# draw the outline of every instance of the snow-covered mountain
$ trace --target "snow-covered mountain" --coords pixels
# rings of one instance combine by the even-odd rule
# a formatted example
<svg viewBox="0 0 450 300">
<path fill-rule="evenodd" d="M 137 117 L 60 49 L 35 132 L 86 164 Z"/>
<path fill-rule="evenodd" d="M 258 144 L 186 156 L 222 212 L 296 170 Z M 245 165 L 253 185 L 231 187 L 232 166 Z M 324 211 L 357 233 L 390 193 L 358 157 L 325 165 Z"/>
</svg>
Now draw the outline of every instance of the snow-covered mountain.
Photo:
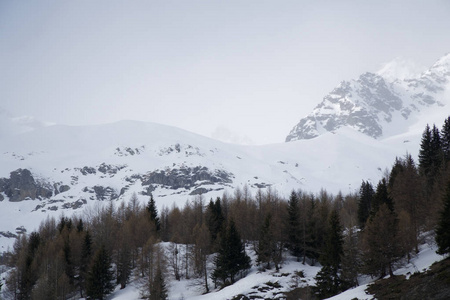
<svg viewBox="0 0 450 300">
<path fill-rule="evenodd" d="M 201 194 L 206 200 L 220 196 L 226 191 L 233 193 L 235 188 L 247 186 L 254 196 L 258 189 L 265 191 L 268 187 L 286 197 L 292 189 L 301 189 L 317 193 L 322 187 L 333 193 L 341 190 L 345 193 L 357 190 L 362 179 L 378 180 L 384 168 L 392 162 L 396 154 L 405 152 L 394 146 L 380 143 L 374 144 L 372 139 L 352 130 L 344 130 L 311 140 L 262 146 L 244 146 L 224 143 L 169 126 L 131 121 L 123 121 L 117 123 L 93 126 L 76 127 L 57 125 L 42 127 L 30 132 L 3 137 L 0 146 L 0 243 L 0 252 L 12 244 L 14 236 L 24 230 L 33 230 L 48 214 L 57 218 L 62 214 L 69 216 L 99 204 L 130 199 L 134 192 L 144 204 L 152 193 L 159 208 L 175 204 L 181 206 L 187 201 Z"/>
<path fill-rule="evenodd" d="M 450 104 L 450 53 L 441 58 L 430 68 L 417 76 L 413 75 L 407 76 L 411 69 L 415 69 L 402 60 L 396 60 L 388 64 L 377 73 L 364 73 L 358 79 L 341 82 L 336 88 L 323 98 L 322 102 L 317 105 L 312 112 L 305 117 L 294 127 L 286 138 L 286 141 L 291 141 L 314 138 L 326 132 L 332 132 L 342 127 L 351 127 L 373 138 L 386 138 L 406 131 L 408 126 L 416 123 L 420 116 L 426 115 L 437 110 L 447 109 Z"/>
<path fill-rule="evenodd" d="M 426 124 L 435 122 L 439 127 L 450 112 L 444 95 L 449 93 L 449 54 L 420 76 L 414 79 L 387 81 L 381 75 L 365 73 L 358 80 L 343 83 L 325 98 L 312 114 L 303 120 L 289 140 L 294 142 L 257 146 L 246 146 L 225 143 L 169 126 L 133 121 L 91 126 L 73 126 L 51 125 L 28 118 L 14 119 L 5 112 L 0 113 L 0 124 L 6 124 L 0 138 L 0 251 L 6 251 L 18 233 L 35 229 L 43 219 L 49 216 L 80 214 L 105 203 L 127 201 L 135 192 L 142 203 L 146 203 L 151 192 L 160 211 L 163 206 L 182 205 L 200 195 L 206 200 L 246 187 L 254 196 L 257 191 L 271 189 L 286 198 L 294 188 L 316 193 L 323 188 L 332 193 L 358 191 L 362 180 L 378 181 L 397 156 L 410 152 L 416 158 L 421 134 Z"/>
</svg>

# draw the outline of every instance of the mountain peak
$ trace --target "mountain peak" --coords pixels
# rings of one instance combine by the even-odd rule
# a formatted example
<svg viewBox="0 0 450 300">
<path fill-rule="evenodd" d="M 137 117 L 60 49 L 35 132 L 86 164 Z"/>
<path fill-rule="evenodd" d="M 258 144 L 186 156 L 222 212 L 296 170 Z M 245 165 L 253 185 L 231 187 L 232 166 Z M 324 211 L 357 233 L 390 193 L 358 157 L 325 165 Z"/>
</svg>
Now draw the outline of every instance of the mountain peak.
<svg viewBox="0 0 450 300">
<path fill-rule="evenodd" d="M 418 77 L 426 68 L 418 65 L 414 62 L 403 57 L 398 57 L 393 60 L 384 64 L 382 68 L 378 71 L 376 73 L 386 79 L 390 81 L 394 81 L 399 79 L 401 80 Z"/>
<path fill-rule="evenodd" d="M 444 81 L 448 79 L 446 78 L 450 78 L 450 53 L 448 53 L 439 59 L 438 59 L 429 70 L 424 73 L 426 75 L 431 75 L 434 77 L 442 77 Z"/>
<path fill-rule="evenodd" d="M 444 100 L 444 91 L 450 89 L 450 53 L 441 58 L 430 68 L 419 76 L 421 68 L 414 64 L 402 58 L 397 58 L 386 64 L 382 69 L 375 73 L 368 72 L 361 74 L 357 80 L 343 81 L 327 95 L 323 99 L 316 107 L 293 128 L 285 140 L 291 141 L 314 138 L 326 132 L 333 132 L 342 127 L 349 127 L 374 138 L 386 137 L 385 132 L 392 134 L 399 131 L 400 127 L 404 128 L 411 115 L 415 114 L 428 107 L 435 106 L 443 106 Z"/>
</svg>

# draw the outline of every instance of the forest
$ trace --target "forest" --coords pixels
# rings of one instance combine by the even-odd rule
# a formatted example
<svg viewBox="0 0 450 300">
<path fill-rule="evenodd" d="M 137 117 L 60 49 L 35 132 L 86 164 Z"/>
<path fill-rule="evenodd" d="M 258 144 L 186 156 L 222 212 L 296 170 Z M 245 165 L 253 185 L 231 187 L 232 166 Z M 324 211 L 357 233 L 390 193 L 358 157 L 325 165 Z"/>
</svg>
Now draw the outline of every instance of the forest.
<svg viewBox="0 0 450 300">
<path fill-rule="evenodd" d="M 286 200 L 269 187 L 252 195 L 246 186 L 215 199 L 206 199 L 200 194 L 181 207 L 165 207 L 158 213 L 153 196 L 149 197 L 147 205 L 140 205 L 137 195 L 121 202 L 112 201 L 95 209 L 86 210 L 81 217 L 46 218 L 35 232 L 18 236 L 11 252 L 2 257 L 11 269 L 6 280 L 6 286 L 1 287 L 10 299 L 67 299 L 73 297 L 88 297 L 92 299 L 104 299 L 118 284 L 123 289 L 133 279 L 141 284 L 141 297 L 145 299 L 167 299 L 167 279 L 169 275 L 177 280 L 184 278 L 197 278 L 205 293 L 231 284 L 245 276 L 252 263 L 244 248 L 251 247 L 257 255 L 257 268 L 278 270 L 288 254 L 295 256 L 298 261 L 311 265 L 321 264 L 313 291 L 320 298 L 330 297 L 358 284 L 358 275 L 365 274 L 378 278 L 393 274 L 394 269 L 414 258 L 423 239 L 430 234 L 435 238 L 440 254 L 450 253 L 450 138 L 450 117 L 447 117 L 441 130 L 427 125 L 423 133 L 417 163 L 409 153 L 395 159 L 392 166 L 376 184 L 363 179 L 358 193 L 332 195 L 324 189 L 318 195 L 295 189 Z M 208 259 L 213 261 L 214 270 L 207 268 Z"/>
</svg>

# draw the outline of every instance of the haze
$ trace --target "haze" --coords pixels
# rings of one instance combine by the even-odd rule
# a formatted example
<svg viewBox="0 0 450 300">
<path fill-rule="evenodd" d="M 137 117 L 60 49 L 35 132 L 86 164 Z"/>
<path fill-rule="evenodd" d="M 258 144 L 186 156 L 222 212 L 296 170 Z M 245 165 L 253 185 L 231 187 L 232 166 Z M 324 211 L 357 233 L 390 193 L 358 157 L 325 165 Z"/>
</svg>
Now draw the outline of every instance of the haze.
<svg viewBox="0 0 450 300">
<path fill-rule="evenodd" d="M 290 129 L 341 81 L 356 78 L 365 71 L 377 72 L 386 63 L 398 57 L 403 57 L 416 63 L 419 69 L 430 66 L 440 57 L 450 51 L 450 1 L 195 1 L 18 1 L 0 0 L 0 106 L 17 116 L 28 115 L 49 122 L 74 125 L 97 124 L 127 119 L 147 121 L 171 125 L 229 142 L 261 144 L 283 142 Z"/>
</svg>

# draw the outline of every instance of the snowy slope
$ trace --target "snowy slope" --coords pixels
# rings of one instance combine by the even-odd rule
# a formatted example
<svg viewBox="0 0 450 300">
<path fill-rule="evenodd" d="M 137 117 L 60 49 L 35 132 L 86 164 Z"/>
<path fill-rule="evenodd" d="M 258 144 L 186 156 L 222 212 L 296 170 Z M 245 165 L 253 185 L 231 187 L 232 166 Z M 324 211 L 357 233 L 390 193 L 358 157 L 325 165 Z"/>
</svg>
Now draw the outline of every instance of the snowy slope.
<svg viewBox="0 0 450 300">
<path fill-rule="evenodd" d="M 58 125 L 39 128 L 33 131 L 3 138 L 0 148 L 0 179 L 9 180 L 11 172 L 21 169 L 29 170 L 37 186 L 45 188 L 51 195 L 47 197 L 39 196 L 26 198 L 17 202 L 11 202 L 6 192 L 1 193 L 4 200 L 0 201 L 0 247 L 6 248 L 14 240 L 3 237 L 1 232 L 15 234 L 17 228 L 23 226 L 30 232 L 48 215 L 58 217 L 63 213 L 68 216 L 74 213 L 81 213 L 84 208 L 112 201 L 128 200 L 134 192 L 142 202 L 147 202 L 151 191 L 160 210 L 164 205 L 169 207 L 174 203 L 180 206 L 197 195 L 202 194 L 206 200 L 220 196 L 226 191 L 232 194 L 236 187 L 242 188 L 246 185 L 254 195 L 259 188 L 264 189 L 270 187 L 285 198 L 294 188 L 317 193 L 322 188 L 334 193 L 340 191 L 346 193 L 358 190 L 362 179 L 377 182 L 385 169 L 390 166 L 396 155 L 404 155 L 407 151 L 415 153 L 423 126 L 417 126 L 418 130 L 385 140 L 376 140 L 349 128 L 344 128 L 332 133 L 327 133 L 315 139 L 261 146 L 244 146 L 223 143 L 176 128 L 157 124 L 128 121 L 95 126 L 70 127 Z"/>
<path fill-rule="evenodd" d="M 202 284 L 202 280 L 195 279 L 176 281 L 169 268 L 167 278 L 169 299 L 205 300 L 210 299 L 224 300 L 231 299 L 235 296 L 240 295 L 262 299 L 278 299 L 283 297 L 285 292 L 291 291 L 292 289 L 315 285 L 315 277 L 318 271 L 320 271 L 320 266 L 312 266 L 299 262 L 293 257 L 286 255 L 285 261 L 278 273 L 274 270 L 260 271 L 255 265 L 255 261 L 256 257 L 252 247 L 247 247 L 246 252 L 252 257 L 253 265 L 246 277 L 239 280 L 233 285 L 226 287 L 221 290 L 213 289 L 213 285 L 211 279 L 209 282 L 212 289 L 210 293 L 203 295 L 204 289 Z M 423 272 L 428 269 L 434 262 L 442 260 L 443 256 L 436 254 L 436 245 L 431 241 L 420 246 L 419 252 L 410 262 L 394 271 L 395 275 L 406 275 L 408 279 L 410 275 L 419 272 Z M 373 283 L 376 280 L 366 276 L 361 276 L 359 279 L 360 286 L 348 290 L 328 299 L 332 300 L 365 299 L 373 299 L 372 295 L 366 293 L 369 284 Z M 121 300 L 140 299 L 140 286 L 139 282 L 135 281 L 121 291 L 118 286 L 115 291 L 108 299 Z M 208 268 L 212 271 L 213 265 L 210 258 Z M 162 243 L 167 247 L 169 243 Z"/>
</svg>

